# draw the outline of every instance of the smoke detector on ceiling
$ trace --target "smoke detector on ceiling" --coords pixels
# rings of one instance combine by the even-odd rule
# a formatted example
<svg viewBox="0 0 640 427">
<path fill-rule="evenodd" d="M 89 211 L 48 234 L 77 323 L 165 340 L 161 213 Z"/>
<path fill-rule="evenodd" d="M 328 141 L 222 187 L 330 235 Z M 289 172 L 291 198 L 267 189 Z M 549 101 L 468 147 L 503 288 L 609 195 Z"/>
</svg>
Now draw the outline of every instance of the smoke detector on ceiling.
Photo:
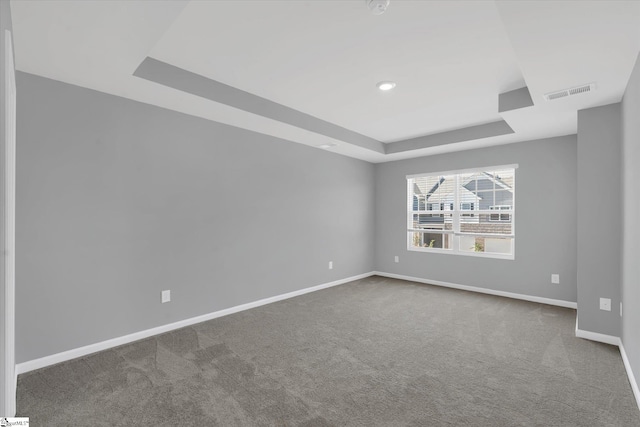
<svg viewBox="0 0 640 427">
<path fill-rule="evenodd" d="M 572 96 L 593 91 L 597 88 L 595 83 L 589 83 L 589 84 L 578 86 L 572 88 L 551 92 L 543 95 L 545 100 L 550 101 L 558 99 Z"/>
<path fill-rule="evenodd" d="M 389 6 L 390 0 L 365 0 L 367 6 L 372 14 L 376 15 L 380 15 L 384 13 L 388 7 Z"/>
</svg>

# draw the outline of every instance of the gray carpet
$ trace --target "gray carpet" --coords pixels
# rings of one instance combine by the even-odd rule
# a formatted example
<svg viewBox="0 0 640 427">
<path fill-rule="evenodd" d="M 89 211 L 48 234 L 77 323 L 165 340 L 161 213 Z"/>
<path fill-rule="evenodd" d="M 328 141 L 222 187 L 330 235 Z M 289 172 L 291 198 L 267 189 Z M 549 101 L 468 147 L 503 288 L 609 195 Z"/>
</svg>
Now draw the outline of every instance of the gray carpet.
<svg viewBox="0 0 640 427">
<path fill-rule="evenodd" d="M 373 277 L 225 317 L 19 376 L 18 389 L 18 414 L 30 417 L 32 426 L 474 426 L 640 426 L 640 416 L 617 347 L 574 338 L 575 310 L 383 278 Z"/>
</svg>

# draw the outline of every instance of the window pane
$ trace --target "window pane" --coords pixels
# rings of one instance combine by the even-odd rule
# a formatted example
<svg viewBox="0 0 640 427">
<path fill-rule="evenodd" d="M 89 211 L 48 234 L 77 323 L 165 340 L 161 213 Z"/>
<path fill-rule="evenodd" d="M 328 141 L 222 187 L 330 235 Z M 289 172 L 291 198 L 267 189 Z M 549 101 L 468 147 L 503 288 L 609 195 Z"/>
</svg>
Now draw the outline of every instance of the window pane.
<svg viewBox="0 0 640 427">
<path fill-rule="evenodd" d="M 494 197 L 494 206 L 499 206 L 499 210 L 510 210 L 513 205 L 513 195 L 512 191 L 506 190 L 496 190 Z"/>
<path fill-rule="evenodd" d="M 483 246 L 483 242 L 484 242 L 483 238 L 479 238 L 474 236 L 459 236 L 459 246 L 461 251 L 466 252 L 484 252 Z M 481 249 L 483 250 L 476 250 Z"/>
<path fill-rule="evenodd" d="M 480 198 L 477 191 L 478 183 L 478 173 L 473 173 L 469 174 L 461 174 L 459 178 L 458 197 L 459 204 L 459 209 L 463 211 L 466 210 L 476 210 L 480 208 Z"/>
<path fill-rule="evenodd" d="M 473 252 L 499 254 L 512 254 L 512 238 L 488 237 L 466 236 L 460 236 L 460 250 L 463 252 Z"/>
<path fill-rule="evenodd" d="M 500 254 L 513 254 L 513 239 L 515 169 L 498 169 L 479 170 L 457 174 L 445 174 L 410 178 L 410 196 L 413 200 L 409 217 L 409 248 L 437 248 L 448 249 L 452 252 L 472 252 Z"/>
<path fill-rule="evenodd" d="M 449 211 L 453 210 L 455 183 L 455 176 L 440 176 L 435 180 L 427 180 L 425 187 L 428 210 L 445 210 Z"/>
<path fill-rule="evenodd" d="M 433 198 L 432 195 L 440 193 L 440 187 L 445 180 L 445 177 L 441 176 L 429 176 L 423 177 L 414 178 L 412 191 L 414 196 L 414 210 L 441 210 L 439 205 L 440 201 L 438 197 Z"/>
<path fill-rule="evenodd" d="M 500 213 L 496 212 L 495 214 L 477 214 L 473 216 L 465 216 L 465 214 L 461 214 L 460 227 L 460 232 L 467 233 L 496 234 L 512 234 L 511 214 L 507 211 L 500 211 Z"/>
<path fill-rule="evenodd" d="M 481 210 L 486 210 L 490 209 L 490 207 L 494 205 L 494 191 L 479 191 L 477 194 L 479 206 L 480 211 Z"/>
<path fill-rule="evenodd" d="M 445 230 L 452 230 L 452 223 L 453 217 L 451 213 L 441 213 L 437 214 L 413 214 L 412 219 L 412 224 L 409 225 L 409 228 L 416 229 Z"/>
<path fill-rule="evenodd" d="M 425 200 L 426 200 L 424 195 L 419 195 L 414 194 L 413 199 L 413 210 L 425 210 Z"/>
<path fill-rule="evenodd" d="M 477 173 L 469 173 L 465 174 L 461 174 L 460 177 L 460 184 L 461 188 L 463 188 L 472 193 L 476 193 L 477 191 L 477 184 L 476 177 Z"/>
<path fill-rule="evenodd" d="M 496 186 L 497 190 L 502 188 L 507 189 L 513 191 L 514 183 L 515 182 L 514 177 L 515 169 L 509 169 L 507 170 L 501 170 L 490 172 L 497 185 Z"/>
<path fill-rule="evenodd" d="M 451 242 L 451 235 L 435 232 L 414 232 L 409 234 L 412 238 L 411 242 L 413 247 L 431 248 L 438 249 L 450 249 L 451 247 L 450 240 Z"/>
</svg>

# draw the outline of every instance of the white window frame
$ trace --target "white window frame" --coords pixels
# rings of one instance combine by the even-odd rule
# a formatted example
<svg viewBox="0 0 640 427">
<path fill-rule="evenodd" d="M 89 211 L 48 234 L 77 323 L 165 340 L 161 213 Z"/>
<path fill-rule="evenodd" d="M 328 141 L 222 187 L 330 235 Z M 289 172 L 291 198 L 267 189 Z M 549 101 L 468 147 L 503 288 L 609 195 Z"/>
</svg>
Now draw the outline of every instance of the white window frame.
<svg viewBox="0 0 640 427">
<path fill-rule="evenodd" d="M 480 257 L 511 260 L 515 259 L 515 210 L 516 205 L 515 176 L 518 164 L 512 164 L 468 169 L 415 174 L 406 176 L 407 182 L 407 250 L 411 251 Z M 476 205 L 474 210 L 463 210 L 458 191 L 460 175 L 479 172 L 485 172 L 495 170 L 504 170 L 507 169 L 514 169 L 514 184 L 512 190 L 513 207 L 509 210 L 505 210 L 500 206 L 493 206 L 489 209 L 480 210 Z M 454 210 L 450 209 L 417 211 L 413 211 L 413 179 L 431 176 L 445 176 L 448 175 L 455 175 L 455 189 L 453 206 L 459 208 Z M 475 215 L 488 214 L 510 215 L 511 234 L 473 233 L 460 231 L 461 218 L 470 212 Z M 461 236 L 494 237 L 511 238 L 511 254 L 463 251 L 459 248 Z M 414 214 L 447 214 L 452 215 L 452 230 L 441 230 L 415 229 L 411 227 Z M 413 245 L 413 233 L 418 232 L 427 233 L 431 231 L 442 235 L 444 240 L 446 235 L 450 235 L 450 249 L 441 248 L 417 247 Z M 497 220 L 491 222 L 507 222 L 507 220 Z M 425 208 L 429 205 L 425 199 Z"/>
</svg>

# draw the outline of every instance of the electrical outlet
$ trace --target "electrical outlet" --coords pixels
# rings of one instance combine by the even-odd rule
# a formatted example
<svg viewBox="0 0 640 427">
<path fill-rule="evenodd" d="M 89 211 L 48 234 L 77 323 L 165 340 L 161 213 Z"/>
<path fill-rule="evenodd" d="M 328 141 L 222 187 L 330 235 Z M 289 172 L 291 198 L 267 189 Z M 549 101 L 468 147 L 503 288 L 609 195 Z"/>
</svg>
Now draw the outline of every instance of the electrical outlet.
<svg viewBox="0 0 640 427">
<path fill-rule="evenodd" d="M 331 261 L 329 261 L 328 267 L 329 269 L 333 269 L 333 262 Z"/>
<path fill-rule="evenodd" d="M 600 298 L 600 310 L 609 311 L 611 311 L 611 299 L 607 298 Z"/>
<path fill-rule="evenodd" d="M 396 262 L 394 263 L 399 263 L 399 256 L 396 255 L 394 261 Z"/>
<path fill-rule="evenodd" d="M 560 279 L 559 274 L 552 274 L 551 277 L 551 283 L 554 284 L 558 284 L 560 283 Z"/>
<path fill-rule="evenodd" d="M 161 301 L 162 303 L 166 303 L 171 301 L 170 290 L 163 290 L 161 293 Z"/>
</svg>

